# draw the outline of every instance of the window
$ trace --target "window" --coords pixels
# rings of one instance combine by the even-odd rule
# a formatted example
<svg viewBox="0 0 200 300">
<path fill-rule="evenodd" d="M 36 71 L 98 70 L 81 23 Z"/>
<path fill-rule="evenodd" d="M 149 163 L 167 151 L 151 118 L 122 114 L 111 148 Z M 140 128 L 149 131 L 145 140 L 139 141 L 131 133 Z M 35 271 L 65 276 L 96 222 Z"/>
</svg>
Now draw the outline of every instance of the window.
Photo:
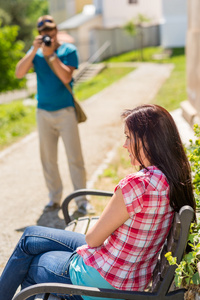
<svg viewBox="0 0 200 300">
<path fill-rule="evenodd" d="M 137 4 L 138 2 L 138 0 L 128 0 L 129 4 Z"/>
</svg>

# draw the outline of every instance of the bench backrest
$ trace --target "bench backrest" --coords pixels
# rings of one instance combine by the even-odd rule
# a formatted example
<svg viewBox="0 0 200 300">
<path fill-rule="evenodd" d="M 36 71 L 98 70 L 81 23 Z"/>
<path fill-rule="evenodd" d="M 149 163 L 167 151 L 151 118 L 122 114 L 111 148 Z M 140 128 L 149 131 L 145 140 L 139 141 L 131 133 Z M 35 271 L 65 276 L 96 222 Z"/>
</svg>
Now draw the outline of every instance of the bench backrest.
<svg viewBox="0 0 200 300">
<path fill-rule="evenodd" d="M 165 256 L 166 252 L 172 252 L 172 256 L 177 257 L 177 263 L 179 264 L 183 256 L 186 247 L 189 229 L 192 221 L 194 217 L 194 211 L 192 207 L 188 206 L 184 206 L 180 209 L 179 213 L 175 213 L 174 217 L 173 224 L 170 231 L 166 241 L 159 256 L 159 258 L 153 273 L 152 292 L 156 292 L 160 294 L 166 295 L 170 287 L 173 280 L 176 267 L 176 265 L 172 265 L 170 266 Z"/>
</svg>

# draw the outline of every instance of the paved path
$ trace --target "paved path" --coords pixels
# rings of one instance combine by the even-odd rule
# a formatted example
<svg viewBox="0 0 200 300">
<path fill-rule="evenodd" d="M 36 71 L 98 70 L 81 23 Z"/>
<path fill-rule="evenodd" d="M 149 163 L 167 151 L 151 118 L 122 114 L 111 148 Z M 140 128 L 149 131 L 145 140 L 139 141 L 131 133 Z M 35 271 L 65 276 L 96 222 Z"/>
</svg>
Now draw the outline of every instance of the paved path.
<svg viewBox="0 0 200 300">
<path fill-rule="evenodd" d="M 64 223 L 62 213 L 43 213 L 43 208 L 48 200 L 39 157 L 37 133 L 33 133 L 21 142 L 9 148 L 5 151 L 0 152 L 0 184 L 1 188 L 0 213 L 0 274 L 6 261 L 25 227 L 36 224 L 47 226 L 54 226 L 60 228 L 64 228 Z M 120 115 L 123 109 L 130 108 L 143 103 L 149 103 L 155 95 L 172 70 L 172 65 L 150 64 L 140 64 L 136 70 L 96 95 L 85 101 L 83 105 L 88 115 L 88 121 L 79 125 L 84 157 L 87 171 L 88 183 L 89 187 L 91 187 L 98 169 L 102 162 L 106 160 L 109 153 L 122 141 L 123 133 L 123 129 Z M 72 191 L 72 188 L 62 142 L 59 145 L 59 164 L 64 186 L 64 196 Z"/>
</svg>

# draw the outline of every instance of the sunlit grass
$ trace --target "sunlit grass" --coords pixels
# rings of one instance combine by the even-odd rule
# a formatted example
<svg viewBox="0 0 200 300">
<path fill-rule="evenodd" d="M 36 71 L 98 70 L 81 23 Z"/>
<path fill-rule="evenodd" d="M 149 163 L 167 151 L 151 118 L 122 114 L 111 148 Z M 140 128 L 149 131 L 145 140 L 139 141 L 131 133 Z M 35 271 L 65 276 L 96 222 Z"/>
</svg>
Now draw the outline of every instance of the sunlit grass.
<svg viewBox="0 0 200 300">
<path fill-rule="evenodd" d="M 19 138 L 28 134 L 33 130 L 34 130 L 36 126 L 35 113 L 36 109 L 35 106 L 25 106 L 23 105 L 23 101 L 19 101 L 14 101 L 8 104 L 1 104 L 0 107 L 0 149 L 3 149 L 4 147 L 9 145 L 18 140 L 19 140 Z"/>
<path fill-rule="evenodd" d="M 165 63 L 169 63 L 174 65 L 174 69 L 172 70 L 171 75 L 165 82 L 152 102 L 156 104 L 160 105 L 164 107 L 170 111 L 175 109 L 179 107 L 181 102 L 187 99 L 186 86 L 186 62 L 184 48 L 176 48 L 171 50 L 172 53 L 170 57 L 163 56 L 160 60 L 155 59 L 155 55 L 165 53 L 161 47 L 151 47 L 143 49 L 144 57 L 144 62 Z M 134 62 L 138 61 L 139 54 L 137 50 L 129 52 L 108 59 L 107 62 Z"/>
<path fill-rule="evenodd" d="M 74 91 L 76 96 L 79 101 L 82 101 L 89 98 L 90 97 L 99 92 L 110 85 L 123 77 L 129 73 L 134 70 L 134 68 L 124 67 L 119 67 L 117 68 L 106 68 L 92 79 L 85 82 L 81 83 L 74 87 Z"/>
</svg>

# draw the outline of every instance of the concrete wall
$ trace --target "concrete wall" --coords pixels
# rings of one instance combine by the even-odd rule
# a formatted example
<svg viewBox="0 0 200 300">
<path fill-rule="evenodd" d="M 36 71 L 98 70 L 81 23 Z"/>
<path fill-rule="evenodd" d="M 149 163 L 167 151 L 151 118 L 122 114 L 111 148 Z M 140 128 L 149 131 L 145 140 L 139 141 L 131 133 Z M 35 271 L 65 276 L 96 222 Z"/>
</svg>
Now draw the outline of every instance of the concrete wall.
<svg viewBox="0 0 200 300">
<path fill-rule="evenodd" d="M 181 47 L 185 46 L 186 42 L 187 20 L 187 0 L 162 0 L 162 12 L 163 18 L 161 24 L 161 44 L 164 48 L 177 47 Z"/>
<path fill-rule="evenodd" d="M 75 1 L 76 3 L 75 2 L 76 8 L 76 13 L 78 13 L 82 12 L 84 5 L 93 4 L 93 1 L 91 0 L 77 0 Z"/>
<path fill-rule="evenodd" d="M 97 28 L 90 31 L 90 57 L 107 41 L 111 42 L 110 43 L 110 47 L 101 55 L 100 60 L 116 55 L 126 52 L 134 50 L 139 48 L 139 43 L 137 37 L 132 37 L 126 34 L 122 28 L 112 28 L 108 29 L 102 28 Z M 153 25 L 149 26 L 143 28 L 144 43 L 144 47 L 151 46 L 157 46 L 160 44 L 159 31 L 159 25 Z"/>
<path fill-rule="evenodd" d="M 136 4 L 130 4 L 128 0 L 103 0 L 103 7 L 102 11 L 103 15 L 103 26 L 108 27 L 118 27 L 122 26 L 130 20 L 137 16 L 139 13 L 144 15 L 150 18 L 152 22 L 158 23 L 161 19 L 161 0 L 138 0 Z"/>
<path fill-rule="evenodd" d="M 86 22 L 80 26 L 72 29 L 68 29 L 67 32 L 69 34 L 74 38 L 76 47 L 78 48 L 80 62 L 83 62 L 88 60 L 90 56 L 90 30 L 95 27 L 97 26 L 101 26 L 102 24 L 102 17 L 101 15 L 97 15 L 97 16 Z"/>
<path fill-rule="evenodd" d="M 199 16 L 200 8 L 200 0 L 191 0 L 193 1 L 188 0 L 188 21 L 187 40 L 186 47 L 187 69 L 187 88 L 188 100 L 182 103 L 183 115 L 192 126 L 195 122 L 200 124 L 200 20 Z"/>
<path fill-rule="evenodd" d="M 54 18 L 56 23 L 58 24 L 75 15 L 76 13 L 76 11 L 75 0 L 49 0 L 49 7 L 50 13 L 53 17 Z"/>
</svg>

